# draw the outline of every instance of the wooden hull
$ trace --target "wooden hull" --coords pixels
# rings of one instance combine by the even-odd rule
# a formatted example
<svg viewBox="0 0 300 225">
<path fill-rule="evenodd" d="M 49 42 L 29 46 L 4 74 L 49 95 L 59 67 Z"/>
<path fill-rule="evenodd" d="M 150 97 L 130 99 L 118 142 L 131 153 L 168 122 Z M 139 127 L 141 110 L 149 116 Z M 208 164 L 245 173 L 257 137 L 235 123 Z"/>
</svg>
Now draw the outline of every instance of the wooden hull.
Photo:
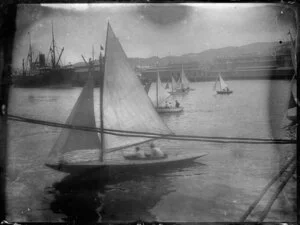
<svg viewBox="0 0 300 225">
<path fill-rule="evenodd" d="M 173 107 L 175 108 L 156 108 L 156 111 L 159 113 L 172 113 L 181 112 L 183 111 L 183 107 L 177 107 L 179 108 Z"/>
<path fill-rule="evenodd" d="M 156 170 L 165 169 L 171 166 L 182 166 L 183 164 L 192 162 L 197 159 L 207 154 L 198 154 L 196 155 L 169 155 L 168 157 L 161 159 L 150 159 L 128 160 L 124 159 L 119 161 L 106 161 L 104 162 L 96 161 L 69 163 L 45 163 L 46 166 L 56 170 L 69 173 L 73 173 L 86 172 L 87 170 L 98 169 L 104 173 L 106 172 L 113 173 L 119 172 L 123 172 L 127 170 L 133 171 L 142 169 L 146 171 L 152 170 Z"/>
<path fill-rule="evenodd" d="M 228 95 L 234 92 L 232 91 L 217 91 L 217 94 L 228 94 Z"/>
</svg>

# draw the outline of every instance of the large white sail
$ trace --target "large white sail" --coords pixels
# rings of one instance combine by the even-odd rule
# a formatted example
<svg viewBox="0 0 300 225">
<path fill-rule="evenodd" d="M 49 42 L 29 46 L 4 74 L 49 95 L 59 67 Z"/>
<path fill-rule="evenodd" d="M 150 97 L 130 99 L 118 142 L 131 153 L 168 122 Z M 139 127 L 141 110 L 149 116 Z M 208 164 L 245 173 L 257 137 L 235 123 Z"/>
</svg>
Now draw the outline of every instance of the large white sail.
<svg viewBox="0 0 300 225">
<path fill-rule="evenodd" d="M 129 63 L 126 55 L 122 47 L 109 24 L 108 24 L 105 61 L 105 71 L 103 85 L 103 114 L 104 128 L 109 129 L 114 129 L 128 131 L 151 132 L 163 134 L 169 134 L 173 132 L 165 125 L 157 113 L 139 80 Z M 128 137 L 116 136 L 109 134 L 104 134 L 104 143 L 105 147 L 104 152 L 109 152 L 123 148 L 150 140 L 149 138 L 139 137 Z"/>
<path fill-rule="evenodd" d="M 223 90 L 228 87 L 228 86 L 222 78 L 220 74 L 219 75 L 220 86 L 221 90 Z"/>
</svg>

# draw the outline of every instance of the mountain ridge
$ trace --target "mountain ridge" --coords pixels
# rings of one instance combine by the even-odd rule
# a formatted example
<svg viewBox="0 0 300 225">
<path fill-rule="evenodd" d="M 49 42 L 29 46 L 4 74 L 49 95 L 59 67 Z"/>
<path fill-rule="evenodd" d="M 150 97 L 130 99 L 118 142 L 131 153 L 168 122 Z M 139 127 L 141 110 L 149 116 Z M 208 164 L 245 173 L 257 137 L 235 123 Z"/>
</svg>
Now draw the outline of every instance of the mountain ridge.
<svg viewBox="0 0 300 225">
<path fill-rule="evenodd" d="M 246 55 L 259 56 L 266 56 L 273 55 L 275 49 L 281 45 L 283 45 L 278 42 L 257 42 L 239 46 L 229 46 L 221 48 L 209 49 L 203 51 L 198 53 L 188 53 L 178 56 L 167 56 L 163 57 L 153 56 L 145 58 L 133 57 L 129 58 L 130 63 L 134 67 L 139 66 L 143 67 L 148 66 L 154 66 L 158 64 L 160 66 L 165 66 L 170 64 L 191 63 L 196 63 L 203 64 L 212 63 L 216 58 L 220 58 L 241 57 Z M 72 65 L 75 67 L 84 66 L 84 62 L 79 62 Z"/>
</svg>

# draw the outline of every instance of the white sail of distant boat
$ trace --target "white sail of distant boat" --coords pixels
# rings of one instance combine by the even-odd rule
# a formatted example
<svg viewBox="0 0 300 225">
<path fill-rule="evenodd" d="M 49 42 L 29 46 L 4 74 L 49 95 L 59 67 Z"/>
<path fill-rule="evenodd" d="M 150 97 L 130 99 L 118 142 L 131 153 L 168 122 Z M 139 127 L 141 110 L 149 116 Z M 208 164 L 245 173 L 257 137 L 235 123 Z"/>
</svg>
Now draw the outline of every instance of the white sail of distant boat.
<svg viewBox="0 0 300 225">
<path fill-rule="evenodd" d="M 152 101 L 155 107 L 163 107 L 165 106 L 165 102 L 170 96 L 170 95 L 167 90 L 163 87 L 158 70 L 157 72 L 157 81 L 154 83 L 152 83 L 150 89 L 148 93 L 150 98 Z"/>
<path fill-rule="evenodd" d="M 227 84 L 223 79 L 220 73 L 219 73 L 216 81 L 214 85 L 214 90 L 218 91 L 217 92 L 217 94 L 231 94 L 233 91 L 229 89 L 228 85 Z"/>
<path fill-rule="evenodd" d="M 223 79 L 219 73 L 220 88 L 222 90 L 226 89 L 227 87 L 228 89 L 228 86 Z"/>
<path fill-rule="evenodd" d="M 181 84 L 180 85 L 181 89 L 188 89 L 190 87 L 190 83 L 185 74 L 184 70 L 183 69 L 183 65 L 182 68 L 180 79 Z"/>
<path fill-rule="evenodd" d="M 171 84 L 172 92 L 175 92 L 179 87 L 178 83 L 176 82 L 173 76 L 171 78 Z"/>
<path fill-rule="evenodd" d="M 102 108 L 100 99 L 100 118 L 102 112 L 103 124 L 103 129 L 109 129 L 158 133 L 163 134 L 172 134 L 171 130 L 166 126 L 155 110 L 143 87 L 128 61 L 125 53 L 122 47 L 108 23 L 105 53 L 105 71 L 103 79 L 103 97 Z M 129 137 L 106 134 L 101 135 L 103 139 L 99 138 L 97 133 L 71 129 L 63 129 L 58 138 L 49 155 L 49 163 L 56 159 L 70 162 L 101 161 L 101 155 L 152 140 L 152 138 L 144 137 Z M 88 80 L 81 93 L 66 123 L 72 125 L 90 127 L 95 127 L 93 88 L 93 79 L 90 73 Z"/>
</svg>

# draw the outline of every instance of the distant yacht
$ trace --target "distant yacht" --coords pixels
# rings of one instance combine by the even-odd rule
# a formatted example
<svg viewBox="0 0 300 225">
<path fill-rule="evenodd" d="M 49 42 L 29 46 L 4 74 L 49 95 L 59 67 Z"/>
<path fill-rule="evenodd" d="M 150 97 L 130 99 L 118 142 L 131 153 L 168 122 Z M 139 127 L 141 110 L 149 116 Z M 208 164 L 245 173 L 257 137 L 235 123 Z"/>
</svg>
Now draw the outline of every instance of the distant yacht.
<svg viewBox="0 0 300 225">
<path fill-rule="evenodd" d="M 228 85 L 227 84 L 223 79 L 221 76 L 220 72 L 218 76 L 218 77 L 214 85 L 214 90 L 216 90 L 217 94 L 229 94 L 233 93 L 233 91 L 229 89 Z M 218 84 L 218 89 L 217 87 Z"/>
</svg>

